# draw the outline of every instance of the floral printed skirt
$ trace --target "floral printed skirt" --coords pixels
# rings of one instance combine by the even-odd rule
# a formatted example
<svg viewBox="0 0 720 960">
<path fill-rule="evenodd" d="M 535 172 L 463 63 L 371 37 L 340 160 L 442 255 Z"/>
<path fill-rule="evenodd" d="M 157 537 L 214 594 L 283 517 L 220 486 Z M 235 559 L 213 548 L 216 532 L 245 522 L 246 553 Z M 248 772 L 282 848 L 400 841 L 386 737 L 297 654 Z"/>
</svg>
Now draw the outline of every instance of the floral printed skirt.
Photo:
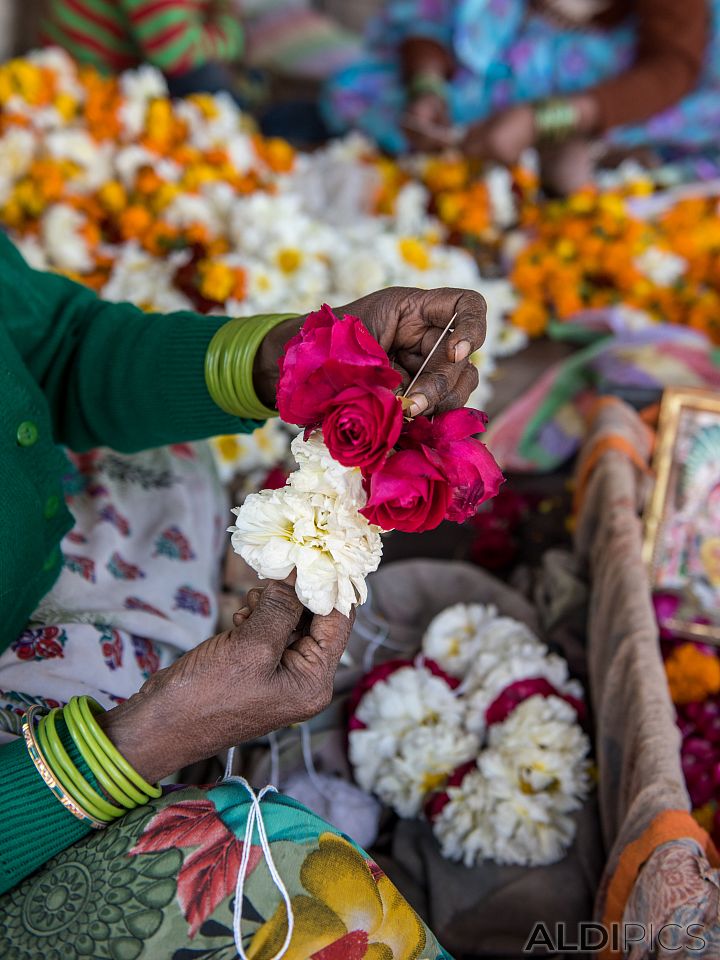
<svg viewBox="0 0 720 960">
<path fill-rule="evenodd" d="M 273 881 L 255 831 L 252 837 L 242 895 L 242 924 L 234 918 L 236 890 L 251 802 L 247 791 L 239 783 L 227 782 L 211 788 L 189 788 L 173 791 L 65 850 L 0 899 L 0 956 L 5 960 L 81 960 L 235 960 L 235 926 L 248 960 L 272 960 L 286 939 L 288 912 Z M 261 810 L 274 863 L 290 898 L 295 927 L 284 960 L 452 960 L 379 867 L 350 840 L 293 799 L 271 793 L 262 800 Z"/>
<path fill-rule="evenodd" d="M 472 22 L 463 24 L 460 9 L 473 7 L 472 0 L 451 4 L 455 14 L 448 13 L 448 4 L 414 0 L 391 0 L 369 29 L 365 56 L 338 73 L 326 87 L 323 100 L 324 117 L 335 133 L 359 128 L 389 152 L 401 152 L 408 146 L 398 123 L 406 103 L 397 49 L 404 36 L 412 33 L 412 24 L 423 23 L 428 33 L 466 53 L 465 62 L 484 63 L 483 73 L 461 65 L 451 80 L 449 102 L 453 122 L 462 125 L 478 122 L 512 105 L 583 90 L 624 71 L 633 61 L 637 33 L 632 21 L 611 30 L 561 28 L 542 16 L 522 13 L 520 0 L 475 0 L 474 6 L 482 28 L 474 31 Z M 720 0 L 711 0 L 713 24 L 704 73 L 696 90 L 681 101 L 647 122 L 612 130 L 607 141 L 614 146 L 629 148 L 647 146 L 666 151 L 670 157 L 677 151 L 716 148 L 720 129 Z"/>
</svg>

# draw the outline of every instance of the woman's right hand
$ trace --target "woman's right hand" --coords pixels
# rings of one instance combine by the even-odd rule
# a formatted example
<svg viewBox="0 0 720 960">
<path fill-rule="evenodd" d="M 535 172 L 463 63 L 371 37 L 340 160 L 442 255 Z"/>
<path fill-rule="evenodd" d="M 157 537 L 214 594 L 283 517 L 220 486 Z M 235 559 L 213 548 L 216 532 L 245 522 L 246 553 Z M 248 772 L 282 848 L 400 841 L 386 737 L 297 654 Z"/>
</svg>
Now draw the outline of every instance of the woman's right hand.
<svg viewBox="0 0 720 960">
<path fill-rule="evenodd" d="M 330 703 L 335 673 L 351 632 L 351 620 L 334 611 L 327 616 L 313 616 L 305 628 L 305 609 L 290 584 L 272 581 L 265 589 L 249 591 L 248 606 L 235 615 L 233 628 L 208 639 L 167 668 L 152 676 L 132 698 L 101 716 L 101 725 L 121 753 L 143 778 L 153 783 L 189 764 L 210 757 L 221 750 L 314 716 Z"/>
<path fill-rule="evenodd" d="M 403 131 L 412 149 L 421 152 L 434 152 L 448 147 L 451 136 L 451 126 L 448 108 L 445 99 L 436 93 L 423 93 L 410 101 L 401 120 Z"/>
</svg>

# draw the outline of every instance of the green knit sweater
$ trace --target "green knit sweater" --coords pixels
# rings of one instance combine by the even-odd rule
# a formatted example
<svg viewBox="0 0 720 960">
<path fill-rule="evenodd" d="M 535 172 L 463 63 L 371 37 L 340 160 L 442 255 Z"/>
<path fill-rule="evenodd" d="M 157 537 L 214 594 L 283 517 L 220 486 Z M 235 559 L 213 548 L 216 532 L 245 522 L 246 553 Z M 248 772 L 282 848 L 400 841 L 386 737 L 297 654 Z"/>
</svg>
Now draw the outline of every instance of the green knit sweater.
<svg viewBox="0 0 720 960">
<path fill-rule="evenodd" d="M 60 276 L 31 271 L 10 241 L 0 232 L 0 653 L 18 636 L 35 607 L 55 582 L 61 567 L 60 541 L 73 522 L 62 496 L 61 478 L 68 465 L 58 443 L 80 451 L 100 445 L 127 452 L 255 428 L 256 422 L 231 417 L 215 406 L 204 381 L 204 361 L 208 344 L 225 318 L 204 317 L 188 312 L 166 315 L 146 314 L 131 305 L 104 303 L 88 290 Z M 21 740 L 0 747 L 0 893 L 88 831 L 53 796 L 36 772 Z"/>
</svg>

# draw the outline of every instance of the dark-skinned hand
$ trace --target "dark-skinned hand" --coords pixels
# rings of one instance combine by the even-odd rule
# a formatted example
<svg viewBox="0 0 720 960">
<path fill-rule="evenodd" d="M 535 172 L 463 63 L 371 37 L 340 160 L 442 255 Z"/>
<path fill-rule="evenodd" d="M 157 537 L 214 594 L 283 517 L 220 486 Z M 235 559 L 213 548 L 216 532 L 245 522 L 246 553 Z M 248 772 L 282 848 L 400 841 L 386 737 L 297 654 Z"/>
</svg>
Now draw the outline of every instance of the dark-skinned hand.
<svg viewBox="0 0 720 960">
<path fill-rule="evenodd" d="M 150 677 L 137 694 L 100 717 L 107 734 L 131 765 L 148 781 L 156 781 L 196 761 L 205 759 L 224 749 L 314 716 L 330 703 L 335 673 L 350 634 L 352 620 L 334 611 L 326 616 L 309 616 L 290 582 L 271 582 L 266 588 L 250 590 L 245 607 L 235 614 L 233 628 L 208 639 L 167 668 Z"/>
<path fill-rule="evenodd" d="M 476 292 L 451 288 L 426 290 L 404 287 L 390 287 L 333 309 L 337 315 L 357 315 L 386 351 L 403 377 L 403 388 L 408 385 L 435 344 L 453 314 L 458 313 L 453 326 L 412 389 L 410 415 L 431 414 L 463 406 L 478 382 L 477 372 L 467 358 L 484 343 L 486 327 L 486 306 L 484 298 Z M 265 338 L 256 358 L 254 373 L 255 388 L 261 400 L 269 406 L 274 406 L 278 375 L 278 361 L 288 340 L 297 333 L 306 317 L 300 317 L 279 325 Z"/>
</svg>

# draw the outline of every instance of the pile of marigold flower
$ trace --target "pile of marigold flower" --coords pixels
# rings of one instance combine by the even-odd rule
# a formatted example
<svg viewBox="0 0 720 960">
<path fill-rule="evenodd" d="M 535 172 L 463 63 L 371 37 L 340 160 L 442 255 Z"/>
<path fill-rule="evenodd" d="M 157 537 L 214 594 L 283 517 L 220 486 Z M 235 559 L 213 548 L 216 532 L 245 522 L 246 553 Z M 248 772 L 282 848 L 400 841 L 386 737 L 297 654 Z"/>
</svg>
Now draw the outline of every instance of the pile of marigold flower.
<svg viewBox="0 0 720 960">
<path fill-rule="evenodd" d="M 583 311 L 620 305 L 642 312 L 655 321 L 687 325 L 706 333 L 714 342 L 720 343 L 720 219 L 716 198 L 682 200 L 657 217 L 642 219 L 633 212 L 633 196 L 653 190 L 649 181 L 639 180 L 630 190 L 605 192 L 586 190 L 566 200 L 525 207 L 523 222 L 531 238 L 513 264 L 510 279 L 520 299 L 510 320 L 531 336 L 543 334 L 552 320 L 566 320 Z"/>
</svg>

